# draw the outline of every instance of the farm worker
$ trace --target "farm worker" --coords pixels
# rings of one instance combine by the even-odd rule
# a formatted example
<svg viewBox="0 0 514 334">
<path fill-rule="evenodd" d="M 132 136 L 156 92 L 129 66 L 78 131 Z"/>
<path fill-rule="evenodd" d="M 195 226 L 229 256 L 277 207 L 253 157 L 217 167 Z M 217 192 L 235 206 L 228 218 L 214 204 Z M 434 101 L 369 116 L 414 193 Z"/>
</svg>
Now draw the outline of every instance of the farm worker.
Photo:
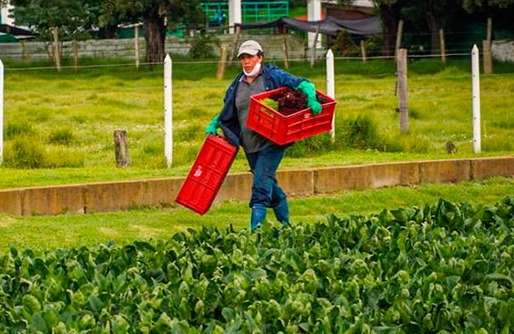
<svg viewBox="0 0 514 334">
<path fill-rule="evenodd" d="M 299 90 L 306 95 L 308 105 L 311 109 L 313 114 L 319 114 L 322 108 L 316 97 L 315 85 L 305 79 L 297 77 L 286 72 L 273 65 L 263 63 L 263 50 L 260 44 L 253 40 L 247 40 L 240 45 L 237 55 L 242 69 L 227 89 L 224 99 L 224 105 L 221 112 L 212 119 L 205 130 L 207 134 L 215 135 L 218 128 L 222 129 L 224 136 L 235 146 L 242 146 L 253 175 L 252 192 L 249 205 L 251 209 L 251 218 L 250 222 L 251 230 L 255 231 L 263 222 L 266 216 L 267 208 L 272 208 L 278 221 L 284 225 L 290 224 L 288 205 L 286 195 L 276 181 L 276 171 L 284 155 L 286 147 L 277 145 L 246 127 L 246 123 L 249 107 L 250 96 L 265 91 L 284 86 Z"/>
</svg>

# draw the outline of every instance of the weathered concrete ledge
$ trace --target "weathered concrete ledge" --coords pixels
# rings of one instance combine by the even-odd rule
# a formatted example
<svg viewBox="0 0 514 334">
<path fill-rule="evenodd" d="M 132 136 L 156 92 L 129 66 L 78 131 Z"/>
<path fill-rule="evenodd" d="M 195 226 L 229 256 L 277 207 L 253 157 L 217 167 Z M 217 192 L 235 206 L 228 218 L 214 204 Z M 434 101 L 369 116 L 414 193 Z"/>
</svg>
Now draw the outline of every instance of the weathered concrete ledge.
<svg viewBox="0 0 514 334">
<path fill-rule="evenodd" d="M 494 176 L 514 177 L 514 157 L 497 157 L 491 158 L 462 159 L 387 163 L 279 171 L 277 177 L 289 196 L 294 197 L 324 194 L 347 190 L 393 186 L 401 185 L 405 186 L 426 183 L 442 183 L 478 180 Z M 136 207 L 172 205 L 185 177 L 168 178 L 128 181 L 94 183 L 70 185 L 21 188 L 0 190 L 0 212 L 15 216 L 39 214 L 44 215 L 54 215 L 68 212 L 73 213 L 85 213 L 123 210 Z M 228 176 L 215 201 L 236 200 L 248 200 L 251 190 L 251 173 L 236 173 Z"/>
</svg>

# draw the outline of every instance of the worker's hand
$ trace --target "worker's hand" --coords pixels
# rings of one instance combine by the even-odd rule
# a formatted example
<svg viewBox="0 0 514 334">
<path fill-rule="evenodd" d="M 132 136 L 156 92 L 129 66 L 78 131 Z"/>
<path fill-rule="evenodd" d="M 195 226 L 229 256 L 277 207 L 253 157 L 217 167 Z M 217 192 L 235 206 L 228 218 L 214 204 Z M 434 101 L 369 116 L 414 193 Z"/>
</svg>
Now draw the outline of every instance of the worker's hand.
<svg viewBox="0 0 514 334">
<path fill-rule="evenodd" d="M 307 102 L 309 109 L 310 107 L 313 115 L 317 115 L 321 113 L 322 109 L 322 107 L 320 103 L 318 102 L 316 98 L 312 100 L 310 99 L 309 98 Z"/>
<path fill-rule="evenodd" d="M 298 85 L 297 90 L 299 90 L 304 94 L 306 95 L 308 108 L 312 108 L 311 109 L 313 115 L 317 115 L 322 112 L 322 107 L 320 103 L 318 101 L 316 95 L 316 90 L 314 85 L 310 82 L 305 80 L 306 81 L 303 81 Z"/>
<path fill-rule="evenodd" d="M 219 127 L 219 119 L 220 115 L 218 114 L 214 117 L 213 117 L 205 129 L 205 133 L 208 135 L 215 135 L 217 134 L 217 130 Z"/>
</svg>

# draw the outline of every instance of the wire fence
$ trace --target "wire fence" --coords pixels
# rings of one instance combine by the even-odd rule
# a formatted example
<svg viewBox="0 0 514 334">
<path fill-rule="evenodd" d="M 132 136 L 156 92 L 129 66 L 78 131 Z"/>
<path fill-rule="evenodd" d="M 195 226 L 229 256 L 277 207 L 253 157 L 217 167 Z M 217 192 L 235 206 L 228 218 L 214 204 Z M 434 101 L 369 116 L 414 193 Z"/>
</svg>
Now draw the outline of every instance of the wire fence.
<svg viewBox="0 0 514 334">
<path fill-rule="evenodd" d="M 150 157 L 159 155 L 161 147 L 154 143 L 159 142 L 162 131 L 162 110 L 158 107 L 162 100 L 162 62 L 150 63 L 140 63 L 141 67 L 155 66 L 160 70 L 135 72 L 138 76 L 154 78 L 150 80 L 128 82 L 117 87 L 116 81 L 99 85 L 97 81 L 90 86 L 79 85 L 69 88 L 49 89 L 38 87 L 31 93 L 34 99 L 40 99 L 43 105 L 51 104 L 59 118 L 50 113 L 49 119 L 37 125 L 38 129 L 45 127 L 44 131 L 52 133 L 56 127 L 64 127 L 70 124 L 78 124 L 73 118 L 85 118 L 82 114 L 74 110 L 73 103 L 58 104 L 69 95 L 89 106 L 95 116 L 80 126 L 76 126 L 70 131 L 77 136 L 96 139 L 90 141 L 84 140 L 83 147 L 69 146 L 68 150 L 87 151 L 86 164 L 95 165 L 95 159 L 102 161 L 109 160 L 112 139 L 110 133 L 121 125 L 129 130 L 132 136 L 135 159 L 153 161 Z M 451 80 L 447 77 L 440 83 L 427 77 L 414 75 L 409 81 L 409 103 L 412 113 L 412 123 L 416 124 L 416 114 L 422 114 L 423 123 L 407 145 L 414 145 L 420 140 L 423 145 L 427 143 L 427 136 L 437 137 L 439 147 L 443 145 L 442 138 L 460 143 L 471 143 L 471 132 L 462 131 L 464 121 L 460 120 L 459 131 L 453 130 L 448 135 L 443 125 L 439 128 L 437 119 L 446 113 L 448 108 L 458 109 L 450 112 L 462 114 L 469 113 L 471 97 L 471 73 L 449 73 Z M 181 163 L 194 159 L 194 154 L 189 154 L 192 143 L 199 145 L 203 135 L 203 122 L 221 109 L 223 93 L 227 85 L 226 81 L 215 81 L 213 71 L 211 80 L 203 81 L 198 88 L 194 82 L 186 80 L 175 80 L 173 102 L 176 108 L 174 127 L 177 161 Z M 350 125 L 347 110 L 349 105 L 353 109 L 351 117 L 364 106 L 375 114 L 374 122 L 387 124 L 388 129 L 396 127 L 398 123 L 393 119 L 397 105 L 395 90 L 396 76 L 394 70 L 387 73 L 370 73 L 374 77 L 352 76 L 344 73 L 344 66 L 336 67 L 336 95 L 344 118 L 338 116 L 337 131 L 355 131 L 355 125 Z M 504 101 L 510 101 L 513 97 L 508 90 L 514 78 L 510 73 L 488 75 L 482 83 L 482 97 L 484 109 L 492 112 L 484 116 L 484 138 L 497 135 L 502 143 L 492 142 L 501 150 L 508 150 L 511 146 L 502 142 L 509 136 L 503 130 L 514 123 Z M 30 112 L 31 102 L 20 108 L 24 111 L 13 113 L 11 87 L 7 86 L 8 99 L 6 114 L 9 126 L 15 120 L 33 119 L 23 115 Z M 127 68 L 134 68 L 134 62 L 84 65 L 78 69 L 119 69 L 121 73 Z M 174 66 L 187 67 L 218 64 L 218 60 L 187 61 L 180 59 L 173 62 Z M 7 71 L 56 71 L 52 65 L 26 68 L 6 68 Z M 112 113 L 99 114 L 92 110 L 104 104 L 112 105 Z M 315 79 L 318 87 L 324 90 L 324 70 L 317 72 Z M 334 59 L 359 63 L 360 57 L 339 57 Z M 394 56 L 384 57 L 367 58 L 371 61 L 393 60 Z M 469 57 L 470 53 L 447 55 L 453 57 Z M 62 161 L 69 161 L 70 167 L 75 161 L 70 157 L 66 156 Z M 306 58 L 295 58 L 288 61 L 306 62 Z M 152 102 L 150 106 L 140 103 L 140 99 Z M 74 70 L 75 66 L 63 66 L 63 70 Z M 317 61 L 317 66 L 324 67 L 323 59 Z M 505 87 L 499 87 L 496 82 L 506 82 Z M 436 135 L 428 135 L 425 131 L 436 131 Z M 431 116 L 431 125 L 425 125 Z M 89 80 L 87 75 L 78 79 Z M 425 87 L 426 80 L 430 81 L 429 87 Z M 503 124 L 499 126 L 493 125 L 497 121 Z M 435 58 L 440 55 L 432 54 L 430 58 Z M 113 117 L 122 113 L 120 119 Z M 49 76 L 47 80 L 53 80 L 54 76 Z M 415 54 L 410 58 L 419 59 Z M 110 88 L 105 92 L 105 85 Z M 57 74 L 54 79 L 60 80 Z M 406 146 L 405 151 L 411 150 Z M 458 80 L 458 84 L 451 83 Z"/>
<path fill-rule="evenodd" d="M 74 65 L 61 65 L 60 68 L 64 70 L 91 69 L 111 68 L 132 67 L 136 66 L 134 62 L 126 62 L 122 63 L 98 64 L 90 64 L 84 65 L 80 64 Z M 25 63 L 21 63 L 22 67 L 18 64 L 8 64 L 4 67 L 6 72 L 30 71 L 56 71 L 56 65 L 38 66 L 29 66 Z M 220 63 L 220 60 L 213 59 L 201 60 L 183 60 L 183 57 L 178 60 L 174 60 L 173 65 L 216 65 Z M 441 58 L 441 54 L 409 54 L 407 58 L 414 59 L 434 59 Z M 351 61 L 363 61 L 363 56 L 337 56 L 333 59 L 342 61 L 346 60 Z M 379 60 L 395 60 L 395 55 L 389 56 L 365 56 L 366 61 Z M 444 55 L 449 58 L 458 58 L 469 57 L 472 52 L 448 53 Z M 137 66 L 144 67 L 162 66 L 164 62 L 140 62 Z M 310 62 L 309 57 L 302 57 L 300 58 L 287 58 L 288 62 Z M 266 60 L 274 63 L 285 62 L 286 58 L 282 57 L 274 57 Z M 239 64 L 237 58 L 223 62 L 230 66 Z M 318 55 L 314 63 L 319 64 L 323 63 L 323 59 Z"/>
</svg>

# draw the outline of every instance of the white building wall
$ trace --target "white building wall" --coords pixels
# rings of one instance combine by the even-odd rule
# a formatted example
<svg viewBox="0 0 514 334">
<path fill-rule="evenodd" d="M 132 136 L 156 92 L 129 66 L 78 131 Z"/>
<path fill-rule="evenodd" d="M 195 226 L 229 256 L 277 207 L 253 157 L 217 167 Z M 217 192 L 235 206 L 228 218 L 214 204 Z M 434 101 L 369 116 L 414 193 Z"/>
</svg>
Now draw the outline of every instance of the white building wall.
<svg viewBox="0 0 514 334">
<path fill-rule="evenodd" d="M 374 6 L 374 4 L 372 0 L 354 0 L 353 3 L 354 6 L 364 7 L 373 8 Z"/>
<path fill-rule="evenodd" d="M 2 6 L 1 11 L 1 23 L 4 24 L 14 25 L 14 19 L 13 19 L 9 17 L 9 13 L 13 7 L 13 6 L 9 4 L 6 6 Z"/>
<path fill-rule="evenodd" d="M 229 31 L 232 35 L 235 31 L 234 27 L 233 29 L 234 24 L 241 24 L 242 22 L 242 17 L 241 0 L 230 0 L 228 1 L 229 9 Z"/>
<path fill-rule="evenodd" d="M 321 1 L 319 0 L 308 0 L 307 5 L 307 17 L 308 21 L 317 21 L 321 20 Z M 309 33 L 308 34 L 308 46 L 309 48 L 313 46 L 314 45 L 314 41 L 316 37 L 316 33 L 311 32 Z M 317 40 L 315 44 L 317 48 L 321 48 L 321 34 L 318 34 L 318 36 Z"/>
</svg>

